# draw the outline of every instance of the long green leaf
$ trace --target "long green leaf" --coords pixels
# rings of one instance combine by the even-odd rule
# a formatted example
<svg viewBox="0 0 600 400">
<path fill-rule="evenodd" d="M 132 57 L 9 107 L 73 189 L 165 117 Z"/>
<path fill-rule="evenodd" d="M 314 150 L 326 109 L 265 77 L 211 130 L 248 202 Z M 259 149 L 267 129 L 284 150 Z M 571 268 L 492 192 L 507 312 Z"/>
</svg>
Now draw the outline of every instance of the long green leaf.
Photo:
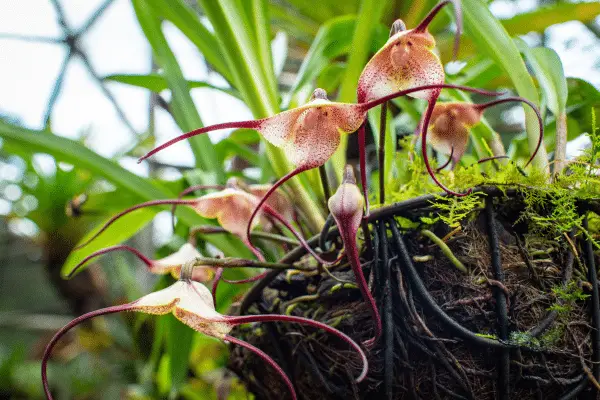
<svg viewBox="0 0 600 400">
<path fill-rule="evenodd" d="M 202 122 L 190 94 L 188 84 L 173 53 L 170 48 L 161 28 L 161 22 L 157 16 L 152 13 L 147 0 L 132 0 L 138 20 L 152 48 L 158 64 L 163 68 L 165 78 L 169 84 L 172 94 L 172 110 L 176 121 L 183 131 L 189 131 L 202 127 Z M 212 149 L 212 143 L 208 135 L 200 135 L 188 140 L 195 157 L 197 166 L 207 172 L 212 171 L 215 175 L 215 181 L 222 181 L 225 175 L 222 163 Z"/>
<path fill-rule="evenodd" d="M 138 176 L 123 168 L 116 163 L 101 156 L 77 142 L 72 140 L 45 132 L 35 131 L 9 124 L 0 120 L 0 138 L 14 146 L 18 146 L 25 151 L 45 153 L 52 155 L 58 160 L 66 162 L 91 172 L 97 176 L 104 178 L 119 188 L 135 195 L 142 201 L 169 198 L 174 198 L 175 194 L 164 187 Z M 228 254 L 240 254 L 249 255 L 248 251 L 236 241 L 222 235 L 207 235 L 206 240 Z M 177 216 L 188 225 L 193 226 L 210 223 L 188 207 L 178 207 Z"/>
<path fill-rule="evenodd" d="M 358 14 L 352 38 L 352 50 L 349 54 L 345 76 L 341 84 L 338 100 L 344 102 L 352 102 L 356 101 L 356 91 L 359 78 L 362 71 L 369 57 L 370 44 L 376 27 L 377 27 L 388 2 L 387 0 L 362 0 Z M 341 181 L 341 175 L 346 159 L 347 136 L 343 135 L 339 148 L 333 156 L 331 160 L 336 174 L 339 181 Z"/>
<path fill-rule="evenodd" d="M 198 15 L 181 0 L 172 0 L 170 1 L 149 1 L 145 3 L 152 8 L 154 14 L 172 23 L 195 45 L 202 54 L 206 61 L 211 66 L 231 84 L 232 78 L 229 66 L 220 53 L 218 41 L 215 37 L 200 21 Z"/>
<path fill-rule="evenodd" d="M 475 43 L 480 52 L 485 53 L 504 69 L 505 73 L 510 77 L 519 95 L 528 99 L 536 104 L 539 104 L 539 96 L 532 79 L 528 72 L 524 62 L 515 44 L 502 25 L 491 13 L 487 4 L 480 0 L 463 0 L 466 31 Z M 535 113 L 528 108 L 525 108 L 526 122 L 526 127 L 530 152 L 534 151 L 539 135 L 538 125 Z M 543 145 L 538 152 L 534 161 L 537 166 L 543 169 L 547 168 L 548 162 L 546 149 Z"/>
<path fill-rule="evenodd" d="M 114 74 L 103 77 L 103 80 L 117 82 L 150 90 L 154 92 L 159 93 L 169 88 L 169 84 L 167 80 L 164 76 L 157 74 Z M 230 95 L 239 99 L 240 96 L 238 92 L 232 89 L 216 86 L 204 81 L 199 81 L 193 80 L 187 82 L 189 89 L 198 88 L 207 88 L 217 90 Z"/>
<path fill-rule="evenodd" d="M 356 89 L 360 75 L 369 57 L 369 52 L 371 48 L 371 40 L 382 16 L 382 13 L 387 4 L 388 0 L 362 0 L 354 30 L 352 42 L 352 50 L 349 54 L 346 73 L 344 80 L 341 87 L 338 99 L 344 102 L 349 102 L 356 101 Z"/>
<path fill-rule="evenodd" d="M 352 36 L 347 32 L 354 32 L 356 25 L 356 16 L 351 15 L 334 18 L 322 25 L 317 34 L 300 67 L 294 83 L 290 91 L 290 97 L 292 97 L 305 88 L 312 85 L 313 81 L 331 64 L 332 60 L 340 56 L 348 54 L 352 43 Z M 368 50 L 375 52 L 387 39 L 387 29 L 381 24 L 377 24 Z M 289 99 L 286 103 L 290 103 Z"/>
<path fill-rule="evenodd" d="M 525 34 L 529 32 L 542 32 L 549 26 L 575 20 L 580 21 L 585 23 L 593 21 L 600 13 L 600 2 L 584 2 L 578 3 L 562 2 L 517 15 L 511 18 L 500 21 L 510 35 L 518 35 Z"/>
<path fill-rule="evenodd" d="M 548 108 L 556 115 L 564 113 L 568 96 L 568 87 L 561 60 L 556 52 L 549 48 L 535 48 L 525 52 L 526 57 L 529 62 L 546 98 Z"/>
<path fill-rule="evenodd" d="M 231 66 L 235 86 L 240 92 L 246 104 L 257 118 L 273 115 L 279 110 L 277 102 L 277 94 L 273 92 L 272 87 L 268 82 L 260 60 L 260 55 L 252 42 L 252 38 L 244 29 L 244 22 L 248 17 L 243 15 L 244 9 L 236 0 L 200 0 L 203 9 L 213 25 L 223 55 Z M 309 218 L 313 230 L 320 229 L 324 221 L 323 216 L 318 212 L 319 208 L 298 179 L 294 178 L 290 182 L 290 186 L 300 206 Z M 278 176 L 282 176 L 292 170 L 292 166 L 281 150 L 267 143 L 266 150 L 273 169 Z"/>
<path fill-rule="evenodd" d="M 548 107 L 552 112 L 556 119 L 556 124 L 554 150 L 554 174 L 559 173 L 565 168 L 566 153 L 566 149 L 568 137 L 568 131 L 566 110 L 566 106 L 568 95 L 568 90 L 567 83 L 561 61 L 558 55 L 554 50 L 547 48 L 537 48 L 531 49 L 521 40 L 517 40 L 518 47 L 523 51 L 540 85 Z"/>
<path fill-rule="evenodd" d="M 185 325 L 172 315 L 167 315 L 166 343 L 167 353 L 169 356 L 169 366 L 171 385 L 171 396 L 176 395 L 187 380 L 187 372 L 189 368 L 189 362 L 192 346 L 194 336 L 196 332 Z"/>
<path fill-rule="evenodd" d="M 88 245 L 83 249 L 74 251 L 70 253 L 61 270 L 61 275 L 64 277 L 68 276 L 81 261 L 90 254 L 101 249 L 123 242 L 132 237 L 151 221 L 159 210 L 157 209 L 144 209 L 124 216 L 116 222 L 102 235 Z M 102 221 L 97 227 L 86 234 L 78 243 L 82 243 L 86 241 L 96 233 L 106 221 Z"/>
</svg>

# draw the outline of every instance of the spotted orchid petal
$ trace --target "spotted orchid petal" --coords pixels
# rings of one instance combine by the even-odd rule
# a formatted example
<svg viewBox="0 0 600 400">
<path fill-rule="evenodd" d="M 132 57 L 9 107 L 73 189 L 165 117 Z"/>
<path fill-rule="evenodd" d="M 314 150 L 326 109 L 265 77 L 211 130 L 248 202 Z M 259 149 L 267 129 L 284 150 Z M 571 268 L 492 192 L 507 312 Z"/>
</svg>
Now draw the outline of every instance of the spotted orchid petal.
<svg viewBox="0 0 600 400">
<path fill-rule="evenodd" d="M 360 357 L 363 364 L 362 371 L 356 379 L 358 383 L 363 380 L 368 371 L 368 363 L 365 354 L 356 342 L 346 335 L 338 330 L 322 323 L 307 318 L 284 315 L 259 315 L 231 317 L 220 314 L 214 308 L 210 292 L 204 285 L 190 280 L 193 264 L 186 264 L 182 273 L 182 278 L 170 286 L 157 292 L 151 293 L 133 302 L 122 305 L 105 308 L 85 314 L 73 320 L 58 331 L 47 345 L 42 358 L 41 371 L 43 386 L 47 399 L 52 400 L 52 396 L 47 377 L 47 365 L 53 349 L 59 340 L 71 329 L 81 323 L 94 317 L 127 311 L 133 311 L 156 315 L 163 315 L 171 313 L 182 322 L 198 332 L 247 348 L 276 370 L 288 387 L 293 399 L 298 399 L 291 381 L 275 361 L 260 349 L 229 335 L 234 326 L 246 323 L 278 321 L 296 323 L 311 326 L 325 331 L 336 336 L 353 347 Z"/>
<path fill-rule="evenodd" d="M 363 209 L 364 203 L 363 196 L 356 184 L 356 180 L 351 166 L 346 166 L 343 181 L 334 195 L 329 199 L 328 203 L 329 209 L 338 227 L 346 252 L 349 261 L 357 283 L 364 299 L 369 305 L 375 324 L 375 333 L 374 337 L 366 342 L 366 345 L 372 345 L 381 335 L 382 328 L 380 316 L 374 299 L 370 292 L 361 267 L 357 241 L 358 230 L 363 216 Z"/>
<path fill-rule="evenodd" d="M 444 1 L 436 6 L 416 28 L 407 31 L 403 21 L 397 21 L 392 28 L 391 35 L 386 43 L 369 61 L 361 73 L 357 87 L 357 96 L 359 103 L 373 100 L 395 92 L 419 86 L 440 84 L 444 83 L 445 75 L 442 63 L 438 57 L 433 51 L 435 47 L 435 39 L 427 30 L 428 25 L 435 16 L 449 1 Z M 458 1 L 453 0 L 457 25 L 455 48 L 456 53 L 462 27 L 460 5 Z M 436 90 L 430 90 L 410 94 L 410 96 L 426 99 L 430 99 Z"/>
<path fill-rule="evenodd" d="M 224 190 L 208 194 L 196 199 L 192 207 L 202 216 L 206 218 L 216 218 L 220 226 L 229 232 L 247 241 L 246 226 L 250 220 L 250 216 L 258 203 L 258 198 L 240 189 L 226 188 Z M 254 229 L 259 223 L 259 219 L 253 222 L 251 229 Z"/>
<path fill-rule="evenodd" d="M 230 128 L 245 128 L 257 130 L 266 140 L 275 146 L 282 148 L 288 159 L 300 169 L 311 169 L 319 166 L 329 159 L 338 147 L 341 133 L 351 133 L 356 131 L 365 118 L 367 114 L 354 104 L 338 103 L 329 101 L 321 95 L 317 95 L 305 105 L 263 119 L 219 124 L 201 128 L 182 135 L 154 149 L 140 159 L 142 161 L 163 149 L 182 140 L 201 134 L 216 130 Z"/>
</svg>

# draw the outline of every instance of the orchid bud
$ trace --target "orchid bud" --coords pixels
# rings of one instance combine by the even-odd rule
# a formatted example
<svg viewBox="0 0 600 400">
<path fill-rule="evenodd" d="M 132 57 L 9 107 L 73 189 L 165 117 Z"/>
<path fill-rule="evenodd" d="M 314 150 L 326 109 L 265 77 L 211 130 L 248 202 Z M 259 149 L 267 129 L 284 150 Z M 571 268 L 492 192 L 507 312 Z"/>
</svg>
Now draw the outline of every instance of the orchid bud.
<svg viewBox="0 0 600 400">
<path fill-rule="evenodd" d="M 334 195 L 329 199 L 328 203 L 329 209 L 338 227 L 346 252 L 349 261 L 357 283 L 364 299 L 368 304 L 375 323 L 375 333 L 374 337 L 366 342 L 366 345 L 371 345 L 381 336 L 381 319 L 374 299 L 369 289 L 361 267 L 357 241 L 357 235 L 363 214 L 364 201 L 361 192 L 357 186 L 356 181 L 352 167 L 347 165 L 345 169 L 343 181 Z"/>
<path fill-rule="evenodd" d="M 117 306 L 109 307 L 88 313 L 73 320 L 58 331 L 51 340 L 45 349 L 41 365 L 42 382 L 47 399 L 52 399 L 47 376 L 47 365 L 52 351 L 58 340 L 74 327 L 83 322 L 97 316 L 129 311 L 139 312 L 155 315 L 163 315 L 171 313 L 182 322 L 200 333 L 225 341 L 243 346 L 253 352 L 269 365 L 273 367 L 282 378 L 288 387 L 293 399 L 297 399 L 296 392 L 289 378 L 272 358 L 262 351 L 247 343 L 229 335 L 234 326 L 245 323 L 279 321 L 302 324 L 321 329 L 336 336 L 351 346 L 359 355 L 363 364 L 362 371 L 356 379 L 358 383 L 363 380 L 368 370 L 368 364 L 366 356 L 360 347 L 348 336 L 336 329 L 317 321 L 301 317 L 282 315 L 227 316 L 216 311 L 213 304 L 210 291 L 203 285 L 191 280 L 193 265 L 189 263 L 183 266 L 181 273 L 181 279 L 165 289 L 149 294 L 133 302 Z"/>
<path fill-rule="evenodd" d="M 364 199 L 356 183 L 356 179 L 352 167 L 348 164 L 345 169 L 342 183 L 334 195 L 328 200 L 328 204 L 330 211 L 338 226 L 342 225 L 350 228 L 355 235 L 360 225 L 363 215 Z"/>
</svg>

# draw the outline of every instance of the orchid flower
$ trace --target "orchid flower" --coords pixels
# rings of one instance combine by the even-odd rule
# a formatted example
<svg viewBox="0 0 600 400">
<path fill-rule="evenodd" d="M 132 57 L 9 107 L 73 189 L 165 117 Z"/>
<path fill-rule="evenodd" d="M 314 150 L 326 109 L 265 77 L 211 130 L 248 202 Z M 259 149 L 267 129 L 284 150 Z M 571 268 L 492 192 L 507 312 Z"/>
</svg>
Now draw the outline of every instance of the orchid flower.
<svg viewBox="0 0 600 400">
<path fill-rule="evenodd" d="M 445 75 L 442 63 L 434 52 L 435 44 L 435 39 L 428 31 L 428 26 L 434 18 L 445 5 L 453 3 L 456 25 L 454 49 L 454 56 L 457 56 L 462 24 L 461 6 L 459 0 L 446 0 L 435 6 L 416 28 L 407 30 L 403 20 L 397 20 L 392 27 L 389 40 L 369 61 L 360 75 L 357 87 L 357 99 L 360 104 L 369 101 L 391 94 L 395 92 L 426 85 L 436 85 L 443 84 L 445 80 Z M 366 128 L 364 124 L 358 130 L 361 182 L 366 203 L 366 215 L 369 215 L 368 186 L 366 172 Z M 414 92 L 408 95 L 428 100 L 428 107 L 425 113 L 423 126 L 427 126 L 429 121 L 429 114 L 440 93 L 440 88 L 432 88 L 431 90 Z M 445 187 L 438 181 L 426 160 L 426 167 L 433 180 L 442 188 L 448 192 L 456 194 Z M 426 149 L 425 135 L 422 140 Z"/>
<path fill-rule="evenodd" d="M 297 167 L 273 184 L 259 201 L 247 223 L 246 238 L 254 225 L 254 219 L 270 196 L 285 182 L 301 172 L 323 165 L 334 153 L 339 146 L 341 134 L 350 134 L 363 125 L 368 110 L 394 98 L 422 91 L 440 90 L 444 88 L 458 89 L 490 96 L 496 96 L 500 94 L 458 85 L 436 84 L 411 88 L 392 93 L 384 97 L 360 104 L 332 102 L 327 99 L 326 92 L 320 88 L 315 90 L 308 104 L 263 119 L 223 123 L 204 127 L 181 135 L 159 146 L 141 158 L 140 162 L 167 147 L 182 140 L 201 134 L 221 129 L 234 128 L 245 128 L 257 130 L 268 141 L 274 145 L 283 149 L 287 156 Z M 170 201 L 174 204 L 185 204 L 185 202 Z"/>
<path fill-rule="evenodd" d="M 266 260 L 258 248 L 253 245 L 250 239 L 250 232 L 246 228 L 250 223 L 252 228 L 258 225 L 258 221 L 250 219 L 256 214 L 257 206 L 261 200 L 256 196 L 237 188 L 228 187 L 220 191 L 207 194 L 196 199 L 186 200 L 182 199 L 149 201 L 129 208 L 119 213 L 107 221 L 99 231 L 87 241 L 82 244 L 77 248 L 85 246 L 101 234 L 119 218 L 131 212 L 148 206 L 165 205 L 186 205 L 191 207 L 200 215 L 206 218 L 216 218 L 223 229 L 239 237 L 260 261 Z M 283 225 L 291 232 L 315 259 L 324 264 L 332 264 L 321 258 L 308 244 L 299 232 L 282 216 L 266 203 L 263 210 L 267 215 Z M 226 282 L 234 284 L 253 282 L 266 277 L 267 271 L 248 278 L 239 280 L 232 280 L 222 279 Z M 212 293 L 216 296 L 217 288 L 223 273 L 223 268 L 218 268 L 213 283 Z M 94 253 L 91 257 L 98 255 Z"/>
<path fill-rule="evenodd" d="M 364 201 L 361 192 L 356 184 L 356 181 L 352 167 L 347 164 L 344 174 L 343 181 L 336 192 L 328 201 L 328 206 L 333 217 L 338 227 L 342 240 L 344 244 L 345 250 L 357 283 L 364 299 L 369 305 L 375 325 L 375 334 L 373 338 L 364 343 L 369 346 L 373 344 L 381 335 L 382 329 L 381 319 L 374 299 L 370 292 L 361 267 L 357 242 L 357 233 L 363 217 L 363 213 Z"/>
<path fill-rule="evenodd" d="M 430 143 L 435 150 L 441 153 L 450 155 L 449 162 L 452 162 L 452 169 L 462 157 L 467 147 L 469 137 L 470 129 L 478 124 L 481 120 L 484 111 L 488 108 L 495 105 L 508 102 L 522 102 L 528 105 L 533 109 L 537 116 L 540 130 L 540 135 L 535 150 L 525 166 L 529 165 L 542 144 L 543 134 L 543 121 L 538 109 L 533 103 L 526 99 L 519 97 L 508 97 L 481 104 L 474 104 L 462 102 L 439 103 L 435 105 L 431 116 L 431 120 L 429 128 Z M 492 158 L 487 158 L 479 161 L 481 162 L 490 160 Z M 445 167 L 447 163 L 438 169 L 439 170 Z M 416 135 L 420 134 L 418 129 Z M 425 153 L 423 157 L 428 157 Z"/>
<path fill-rule="evenodd" d="M 237 178 L 230 178 L 225 186 L 223 185 L 194 185 L 187 188 L 178 195 L 178 200 L 189 194 L 199 190 L 212 189 L 222 190 L 228 187 L 234 189 L 240 189 L 257 197 L 262 198 L 271 189 L 272 185 L 268 184 L 259 184 L 247 185 Z M 265 203 L 270 206 L 288 221 L 296 220 L 297 216 L 294 208 L 290 200 L 287 195 L 280 191 L 274 191 Z M 172 213 L 173 227 L 174 225 L 175 211 L 178 204 L 174 204 L 172 208 Z M 266 229 L 268 229 L 267 221 L 265 219 L 264 224 Z"/>
<path fill-rule="evenodd" d="M 269 356 L 259 349 L 246 342 L 231 336 L 230 333 L 234 326 L 245 323 L 278 321 L 296 323 L 311 326 L 325 331 L 336 336 L 351 346 L 359 355 L 362 361 L 363 369 L 355 381 L 362 382 L 368 371 L 368 362 L 365 354 L 358 344 L 345 334 L 338 330 L 320 322 L 302 317 L 283 315 L 268 315 L 232 316 L 222 315 L 216 311 L 212 301 L 210 291 L 202 284 L 191 280 L 193 264 L 189 263 L 182 268 L 180 280 L 168 287 L 159 291 L 151 293 L 137 300 L 130 303 L 105 308 L 88 313 L 76 318 L 58 331 L 47 345 L 42 359 L 41 368 L 42 381 L 47 399 L 52 399 L 47 376 L 47 365 L 52 351 L 56 344 L 69 330 L 83 322 L 97 316 L 129 311 L 139 312 L 156 315 L 163 315 L 171 313 L 182 322 L 197 331 L 209 336 L 244 347 L 254 353 L 274 369 L 281 376 L 289 390 L 293 399 L 297 399 L 296 393 L 292 383 L 280 366 Z"/>
<path fill-rule="evenodd" d="M 127 251 L 133 254 L 137 257 L 147 266 L 149 271 L 154 274 L 161 275 L 171 274 L 176 279 L 180 278 L 182 266 L 204 256 L 190 243 L 185 243 L 180 249 L 166 257 L 160 259 L 154 260 L 147 257 L 138 250 L 127 245 L 119 245 L 113 246 L 99 250 L 89 255 L 79 262 L 67 276 L 68 279 L 75 275 L 88 261 L 101 255 L 115 251 Z M 216 268 L 212 266 L 196 266 L 193 270 L 191 279 L 198 282 L 207 282 L 215 275 Z"/>
</svg>

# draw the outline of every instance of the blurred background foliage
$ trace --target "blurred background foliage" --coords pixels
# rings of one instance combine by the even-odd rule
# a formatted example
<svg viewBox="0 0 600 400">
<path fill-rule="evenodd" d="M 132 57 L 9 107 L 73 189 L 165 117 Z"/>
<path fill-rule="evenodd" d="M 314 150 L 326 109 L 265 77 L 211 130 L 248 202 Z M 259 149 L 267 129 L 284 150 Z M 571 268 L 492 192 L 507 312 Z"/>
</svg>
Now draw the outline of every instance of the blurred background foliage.
<svg viewBox="0 0 600 400">
<path fill-rule="evenodd" d="M 305 102 L 315 87 L 325 88 L 333 99 L 354 102 L 357 79 L 368 58 L 387 40 L 390 24 L 399 17 L 413 28 L 436 2 L 431 0 L 193 0 L 108 0 L 89 3 L 94 7 L 75 25 L 69 15 L 76 2 L 69 0 L 41 0 L 40 10 L 57 22 L 56 36 L 31 34 L 28 28 L 15 32 L 0 25 L 0 44 L 59 46 L 64 56 L 48 93 L 39 124 L 13 110 L 10 99 L 0 103 L 0 228 L 0 398 L 42 398 L 38 358 L 52 334 L 74 316 L 107 305 L 128 301 L 167 283 L 170 278 L 152 279 L 135 259 L 119 254 L 104 258 L 69 281 L 62 278 L 80 259 L 97 249 L 128 240 L 148 255 L 165 256 L 184 243 L 189 226 L 212 223 L 181 207 L 174 235 L 164 212 L 157 208 L 133 213 L 83 251 L 72 253 L 73 247 L 113 213 L 141 201 L 173 197 L 188 185 L 220 183 L 235 175 L 251 182 L 269 182 L 292 169 L 280 150 L 261 141 L 255 132 L 240 130 L 224 135 L 199 136 L 173 150 L 170 157 L 152 159 L 140 169 L 131 162 L 168 136 L 222 120 L 261 118 Z M 448 82 L 494 90 L 507 88 L 542 104 L 547 132 L 546 151 L 554 153 L 556 118 L 566 114 L 571 153 L 586 143 L 581 135 L 591 129 L 591 108 L 600 105 L 599 2 L 464 0 L 465 29 L 458 62 L 450 63 L 454 26 L 449 9 L 430 26 L 448 73 Z M 126 316 L 101 319 L 82 327 L 55 351 L 49 375 L 58 399 L 247 398 L 243 387 L 224 368 L 228 352 L 223 344 L 194 333 L 170 317 L 150 318 Z M 129 57 L 119 57 L 111 71 L 95 66 L 98 58 L 91 55 L 104 38 L 86 39 L 112 8 L 131 18 L 127 21 L 150 49 L 143 72 L 131 72 Z M 486 113 L 486 122 L 475 129 L 475 139 L 467 164 L 495 150 L 523 160 L 529 153 L 521 108 L 507 105 Z M 107 106 L 91 111 L 96 119 L 77 125 L 75 134 L 64 135 L 55 125 L 78 117 L 84 108 L 61 106 L 61 96 L 85 94 L 69 86 L 72 64 L 83 70 Z M 302 209 L 311 211 L 315 224 L 322 220 L 324 199 L 317 172 L 310 171 L 286 186 Z M 424 104 L 415 100 L 396 99 L 389 117 L 389 147 L 413 132 Z M 204 253 L 250 256 L 240 242 L 226 235 L 210 235 L 198 242 Z M 343 163 L 357 157 L 352 135 L 327 168 L 334 183 Z M 218 296 L 221 312 L 242 295 L 247 285 L 224 285 Z M 402 180 L 402 155 L 387 151 L 388 179 Z M 134 108 L 122 95 L 124 88 L 136 88 L 146 106 Z M 109 155 L 98 153 L 99 148 L 113 141 L 123 144 Z M 378 109 L 370 114 L 372 136 L 377 137 Z M 202 65 L 204 78 L 189 73 L 189 65 Z M 11 63 L 11 52 L 3 52 L 0 68 Z M 114 118 L 116 131 L 102 124 L 102 118 Z M 454 91 L 446 96 L 448 100 L 470 99 Z M 112 40 L 109 51 L 119 52 L 120 41 Z M 184 69 L 180 48 L 184 41 L 187 50 Z M 6 82 L 29 78 L 25 76 L 3 76 Z M 370 177 L 375 183 L 377 172 L 373 166 Z M 28 27 L 27 14 L 18 23 Z M 35 94 L 17 91 L 25 99 Z M 280 254 L 269 248 L 271 259 Z M 572 67 L 586 62 L 584 70 Z"/>
</svg>

